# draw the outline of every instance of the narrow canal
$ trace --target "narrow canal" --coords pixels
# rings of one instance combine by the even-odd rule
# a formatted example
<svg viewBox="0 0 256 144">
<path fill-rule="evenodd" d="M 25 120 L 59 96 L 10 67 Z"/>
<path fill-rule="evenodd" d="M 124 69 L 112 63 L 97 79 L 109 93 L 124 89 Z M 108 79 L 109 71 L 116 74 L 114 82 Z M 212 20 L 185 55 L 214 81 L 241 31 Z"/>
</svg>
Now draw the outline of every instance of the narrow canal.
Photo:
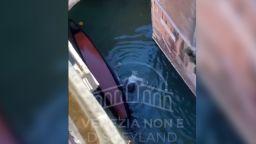
<svg viewBox="0 0 256 144">
<path fill-rule="evenodd" d="M 69 17 L 77 22 L 83 22 L 84 31 L 91 37 L 96 46 L 104 57 L 122 84 L 132 73 L 144 81 L 142 85 L 139 89 L 140 91 L 134 94 L 128 94 L 128 104 L 131 111 L 131 118 L 127 125 L 127 136 L 136 143 L 157 144 L 167 144 L 171 143 L 184 144 L 191 144 L 195 143 L 196 131 L 196 99 L 167 59 L 152 39 L 151 10 L 150 0 L 80 0 L 82 1 L 69 12 Z M 156 103 L 163 104 L 164 102 L 164 107 L 159 107 Z M 144 95 L 147 90 L 147 96 Z M 157 98 L 152 100 L 152 97 Z"/>
</svg>

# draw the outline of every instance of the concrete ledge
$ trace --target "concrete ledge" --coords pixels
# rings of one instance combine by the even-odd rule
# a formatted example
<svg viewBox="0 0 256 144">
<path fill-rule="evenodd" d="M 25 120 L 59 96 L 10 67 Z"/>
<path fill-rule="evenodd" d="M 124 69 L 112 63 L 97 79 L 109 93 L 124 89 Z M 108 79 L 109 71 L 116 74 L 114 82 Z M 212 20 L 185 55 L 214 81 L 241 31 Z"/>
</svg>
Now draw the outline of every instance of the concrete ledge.
<svg viewBox="0 0 256 144">
<path fill-rule="evenodd" d="M 70 63 L 69 64 L 69 92 L 71 100 L 69 107 L 70 114 L 72 120 L 75 119 L 73 123 L 78 124 L 78 118 L 82 119 L 80 125 L 76 127 L 79 129 L 80 133 L 82 129 L 82 125 L 84 128 L 84 133 L 81 134 L 87 143 L 91 143 L 87 141 L 89 137 L 86 135 L 91 133 L 92 134 L 96 134 L 96 138 L 97 138 L 94 142 L 90 142 L 92 143 L 109 144 L 123 144 L 127 143 L 123 138 L 116 128 L 113 123 L 105 112 L 104 110 L 95 98 L 90 91 L 85 85 L 82 79 Z M 75 112 L 80 111 L 80 114 Z M 77 114 L 79 115 L 74 115 Z"/>
<path fill-rule="evenodd" d="M 91 91 L 93 91 L 97 89 L 99 85 L 99 84 L 95 78 L 89 70 L 88 68 L 78 54 L 75 49 L 70 42 L 68 42 L 69 58 L 69 60 L 75 70 L 78 72 L 84 83 L 88 88 Z"/>
<path fill-rule="evenodd" d="M 69 10 L 81 0 L 68 0 L 68 10 Z"/>
<path fill-rule="evenodd" d="M 69 129 L 69 143 L 67 144 L 86 144 L 86 143 L 82 137 L 78 129 L 71 118 L 69 116 L 69 127 L 68 125 Z"/>
</svg>

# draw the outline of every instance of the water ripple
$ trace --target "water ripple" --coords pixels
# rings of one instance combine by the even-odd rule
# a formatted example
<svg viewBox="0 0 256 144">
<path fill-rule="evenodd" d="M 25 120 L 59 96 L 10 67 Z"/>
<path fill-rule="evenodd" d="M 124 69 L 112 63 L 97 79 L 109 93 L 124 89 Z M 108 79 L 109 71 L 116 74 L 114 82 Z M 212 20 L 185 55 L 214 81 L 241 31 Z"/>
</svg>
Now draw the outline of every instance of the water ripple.
<svg viewBox="0 0 256 144">
<path fill-rule="evenodd" d="M 145 104 L 142 97 L 143 93 L 138 93 L 139 97 L 138 99 L 134 94 L 129 94 L 129 99 L 137 101 L 137 103 L 128 103 L 129 107 L 132 112 L 132 117 L 131 121 L 136 121 L 141 126 L 145 120 L 156 120 L 160 119 L 164 121 L 165 120 L 172 120 L 174 125 L 176 124 L 178 119 L 182 119 L 184 124 L 184 128 L 170 127 L 155 128 L 135 127 L 131 127 L 134 135 L 138 134 L 142 134 L 140 138 L 146 138 L 151 134 L 159 134 L 162 136 L 168 135 L 168 133 L 173 132 L 177 135 L 177 143 L 194 143 L 195 139 L 195 113 L 191 107 L 194 107 L 193 102 L 186 100 L 184 96 L 181 95 L 179 91 L 167 84 L 171 82 L 173 86 L 179 81 L 176 73 L 173 68 L 169 70 L 170 64 L 164 56 L 160 50 L 152 39 L 152 29 L 151 25 L 147 25 L 137 28 L 134 32 L 134 34 L 130 35 L 125 34 L 114 38 L 115 44 L 114 46 L 108 54 L 107 59 L 108 62 L 113 69 L 119 80 L 123 83 L 132 73 L 136 73 L 136 75 L 144 80 L 144 84 L 156 88 L 155 90 L 151 90 L 151 95 L 160 94 L 157 90 L 166 91 L 172 99 L 171 101 L 167 101 L 163 98 L 156 102 L 165 102 L 171 105 L 173 112 L 164 111 L 151 106 Z M 137 137 L 134 139 L 139 143 L 146 143 Z M 165 142 L 157 142 L 160 143 L 167 143 Z M 153 143 L 151 142 L 146 142 L 148 143 Z"/>
</svg>

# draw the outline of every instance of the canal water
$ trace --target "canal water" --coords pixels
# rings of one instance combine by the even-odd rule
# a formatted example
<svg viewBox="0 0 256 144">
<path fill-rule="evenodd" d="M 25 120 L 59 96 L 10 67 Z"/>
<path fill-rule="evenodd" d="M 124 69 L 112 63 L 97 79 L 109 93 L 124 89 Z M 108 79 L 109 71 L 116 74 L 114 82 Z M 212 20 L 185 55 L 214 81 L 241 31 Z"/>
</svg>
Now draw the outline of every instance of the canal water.
<svg viewBox="0 0 256 144">
<path fill-rule="evenodd" d="M 184 144 L 192 144 L 196 143 L 195 139 L 196 135 L 196 98 L 182 80 L 181 78 L 152 39 L 151 10 L 150 0 L 81 0 L 79 4 L 74 7 L 69 13 L 69 17 L 77 22 L 83 22 L 83 29 L 91 38 L 119 80 L 121 84 L 125 83 L 129 76 L 134 75 L 141 80 L 135 93 L 127 93 L 126 97 L 129 108 L 131 112 L 131 117 L 126 124 L 126 128 L 123 129 L 125 135 L 135 143 L 156 144 L 167 144 L 171 143 Z"/>
</svg>

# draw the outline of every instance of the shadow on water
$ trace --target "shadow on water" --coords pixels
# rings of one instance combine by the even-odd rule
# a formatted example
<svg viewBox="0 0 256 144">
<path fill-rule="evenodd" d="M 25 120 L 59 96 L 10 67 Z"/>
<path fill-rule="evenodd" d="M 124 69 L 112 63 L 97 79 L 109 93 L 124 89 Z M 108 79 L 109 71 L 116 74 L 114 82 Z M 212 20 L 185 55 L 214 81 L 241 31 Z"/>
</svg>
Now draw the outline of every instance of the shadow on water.
<svg viewBox="0 0 256 144">
<path fill-rule="evenodd" d="M 150 144 L 152 143 L 163 144 L 172 142 L 180 144 L 190 144 L 195 143 L 196 123 L 196 101 L 193 95 L 161 51 L 152 39 L 152 29 L 150 13 L 150 0 L 110 0 L 106 1 L 98 0 L 93 0 L 89 1 L 82 1 L 77 5 L 73 9 L 68 15 L 77 22 L 81 21 L 85 22 L 84 29 L 92 39 L 99 50 L 103 55 L 121 83 L 124 84 L 126 79 L 133 74 L 144 80 L 138 87 L 136 93 L 127 93 L 127 102 L 131 111 L 131 119 L 127 122 L 126 127 L 127 136 L 132 139 L 137 143 L 145 143 Z"/>
</svg>

